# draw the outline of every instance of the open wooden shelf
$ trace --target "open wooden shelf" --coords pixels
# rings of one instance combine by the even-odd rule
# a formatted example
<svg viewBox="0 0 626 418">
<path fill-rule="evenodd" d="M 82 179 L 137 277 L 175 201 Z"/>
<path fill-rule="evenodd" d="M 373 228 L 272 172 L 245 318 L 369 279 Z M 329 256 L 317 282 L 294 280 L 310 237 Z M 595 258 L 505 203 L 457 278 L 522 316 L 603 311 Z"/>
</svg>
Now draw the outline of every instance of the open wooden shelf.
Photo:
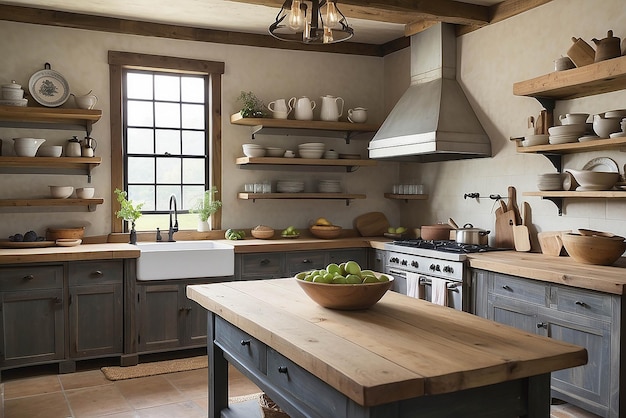
<svg viewBox="0 0 626 418">
<path fill-rule="evenodd" d="M 344 167 L 349 171 L 353 171 L 353 167 L 368 166 L 373 166 L 377 165 L 377 161 L 364 159 L 317 159 L 295 158 L 269 157 L 240 157 L 236 159 L 236 164 L 241 166 L 252 165 L 256 166 L 259 165 L 269 166 L 273 165 L 282 166 L 304 166 L 327 167 Z"/>
<path fill-rule="evenodd" d="M 514 83 L 513 90 L 514 95 L 559 100 L 565 100 L 621 90 L 626 88 L 626 55 L 616 58 L 595 63 L 578 68 L 562 71 L 557 71 L 528 80 Z"/>
<path fill-rule="evenodd" d="M 426 200 L 430 197 L 429 196 L 428 194 L 400 194 L 388 193 L 384 193 L 384 197 L 388 199 L 402 200 L 406 201 L 413 200 Z"/>
<path fill-rule="evenodd" d="M 517 153 L 551 153 L 560 154 L 575 153 L 619 148 L 623 146 L 626 147 L 626 137 L 618 137 L 620 138 L 603 139 L 599 139 L 582 142 L 567 143 L 561 144 L 552 144 L 532 146 L 526 147 L 517 145 Z"/>
<path fill-rule="evenodd" d="M 367 195 L 363 194 L 333 193 L 306 193 L 302 192 L 296 193 L 248 193 L 242 192 L 238 194 L 238 198 L 244 200 L 271 199 L 291 199 L 295 200 L 310 199 L 341 200 L 345 200 L 348 205 L 349 201 L 355 199 L 365 199 Z"/>
<path fill-rule="evenodd" d="M 544 191 L 522 192 L 523 196 L 538 196 L 548 198 L 552 197 L 557 198 L 626 198 L 626 191 L 612 190 L 607 191 Z"/>
<path fill-rule="evenodd" d="M 93 124 L 100 120 L 102 114 L 101 110 L 72 109 L 66 108 L 25 107 L 11 106 L 0 106 L 0 126 L 5 127 L 51 129 L 84 130 L 89 136 Z"/>
<path fill-rule="evenodd" d="M 0 207 L 52 207 L 75 206 L 82 206 L 87 207 L 89 211 L 95 211 L 96 206 L 104 203 L 104 199 L 100 198 L 84 199 L 74 199 L 70 198 L 66 199 L 60 199 L 47 198 L 43 199 L 0 199 Z"/>
<path fill-rule="evenodd" d="M 0 156 L 0 172 L 42 174 L 86 174 L 90 183 L 91 180 L 91 173 L 94 168 L 101 164 L 101 157 L 7 157 Z"/>
</svg>

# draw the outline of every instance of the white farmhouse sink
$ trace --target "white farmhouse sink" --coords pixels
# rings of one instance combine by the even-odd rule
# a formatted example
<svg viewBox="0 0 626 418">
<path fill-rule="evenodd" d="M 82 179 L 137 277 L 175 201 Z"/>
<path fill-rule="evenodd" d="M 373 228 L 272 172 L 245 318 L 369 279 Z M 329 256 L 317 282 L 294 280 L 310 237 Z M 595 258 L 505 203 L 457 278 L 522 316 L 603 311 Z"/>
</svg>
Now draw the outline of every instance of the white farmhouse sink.
<svg viewBox="0 0 626 418">
<path fill-rule="evenodd" d="M 208 240 L 199 240 L 195 241 L 157 242 L 140 242 L 136 244 L 142 252 L 137 261 L 137 280 L 145 281 L 209 277 L 230 276 L 234 274 L 234 247 L 230 245 Z"/>
</svg>

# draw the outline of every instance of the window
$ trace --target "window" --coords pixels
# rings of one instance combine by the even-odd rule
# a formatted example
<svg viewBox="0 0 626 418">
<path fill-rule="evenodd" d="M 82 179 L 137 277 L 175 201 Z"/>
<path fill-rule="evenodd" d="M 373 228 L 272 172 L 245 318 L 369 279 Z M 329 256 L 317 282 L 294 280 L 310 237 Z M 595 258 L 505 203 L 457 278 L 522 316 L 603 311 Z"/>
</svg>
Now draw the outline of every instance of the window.
<svg viewBox="0 0 626 418">
<path fill-rule="evenodd" d="M 203 192 L 215 185 L 221 193 L 221 163 L 219 154 L 220 126 L 220 82 L 223 71 L 223 63 L 110 52 L 112 96 L 112 127 L 119 127 L 118 131 L 112 128 L 112 189 L 119 188 L 127 191 L 130 200 L 144 203 L 142 210 L 143 215 L 136 223 L 137 230 L 154 231 L 158 227 L 165 231 L 169 224 L 170 196 L 175 195 L 178 213 L 179 229 L 195 229 L 197 225 L 197 215 L 187 213 Z M 123 232 L 125 227 L 115 216 L 118 202 L 114 200 L 112 208 L 113 232 Z M 222 223 L 218 213 L 211 218 L 213 228 L 218 229 Z"/>
</svg>

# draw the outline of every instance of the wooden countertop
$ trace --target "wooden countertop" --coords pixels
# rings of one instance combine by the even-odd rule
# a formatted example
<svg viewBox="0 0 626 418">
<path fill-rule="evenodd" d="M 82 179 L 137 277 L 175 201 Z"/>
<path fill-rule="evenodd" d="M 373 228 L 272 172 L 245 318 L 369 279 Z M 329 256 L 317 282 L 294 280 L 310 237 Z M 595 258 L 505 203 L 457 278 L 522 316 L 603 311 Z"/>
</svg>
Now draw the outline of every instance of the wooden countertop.
<svg viewBox="0 0 626 418">
<path fill-rule="evenodd" d="M 476 253 L 469 255 L 469 261 L 472 268 L 482 269 L 500 273 L 523 277 L 608 293 L 621 295 L 626 292 L 626 258 L 622 258 L 612 266 L 602 266 L 581 264 L 566 256 L 558 257 L 541 254 L 510 251 L 494 251 L 496 252 Z"/>
<path fill-rule="evenodd" d="M 389 291 L 373 308 L 359 311 L 341 311 L 322 308 L 307 297 L 293 278 L 257 281 L 235 282 L 188 286 L 187 296 L 282 354 L 361 405 L 370 406 L 426 395 L 452 392 L 550 372 L 585 364 L 587 357 L 586 349 L 545 337 L 533 335 L 465 313 Z"/>
<path fill-rule="evenodd" d="M 92 260 L 138 258 L 140 254 L 140 250 L 135 246 L 130 244 L 114 243 L 104 243 L 100 244 L 83 244 L 73 247 L 66 247 L 56 246 L 40 248 L 0 249 L 0 265 L 9 264 L 31 263 L 40 262 L 54 262 L 84 260 Z"/>
<path fill-rule="evenodd" d="M 235 253 L 255 253 L 262 252 L 312 250 L 321 250 L 351 248 L 374 248 L 383 249 L 384 242 L 390 242 L 391 240 L 384 237 L 352 237 L 333 239 L 320 239 L 312 237 L 304 237 L 302 236 L 296 239 L 289 239 L 279 238 L 266 240 L 256 239 L 232 240 L 219 240 L 222 242 L 234 246 Z"/>
</svg>

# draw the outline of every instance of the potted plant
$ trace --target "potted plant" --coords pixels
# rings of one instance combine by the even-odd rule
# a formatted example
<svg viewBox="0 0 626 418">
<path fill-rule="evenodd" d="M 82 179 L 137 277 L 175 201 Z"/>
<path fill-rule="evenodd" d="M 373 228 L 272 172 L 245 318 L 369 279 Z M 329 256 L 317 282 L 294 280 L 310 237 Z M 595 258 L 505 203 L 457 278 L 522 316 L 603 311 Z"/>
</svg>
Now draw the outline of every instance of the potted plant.
<svg viewBox="0 0 626 418">
<path fill-rule="evenodd" d="M 117 196 L 117 200 L 120 204 L 121 209 L 116 212 L 116 216 L 126 221 L 131 223 L 130 238 L 130 244 L 136 244 L 137 241 L 136 236 L 135 226 L 135 222 L 142 214 L 140 210 L 144 205 L 143 201 L 135 205 L 134 205 L 132 201 L 127 200 L 127 192 L 116 188 L 114 192 Z"/>
<path fill-rule="evenodd" d="M 198 214 L 199 219 L 198 224 L 198 231 L 206 231 L 210 230 L 208 223 L 208 219 L 221 208 L 222 203 L 214 198 L 217 192 L 217 188 L 214 185 L 210 190 L 206 190 L 201 198 L 199 198 L 194 207 L 188 212 Z"/>
<path fill-rule="evenodd" d="M 237 99 L 237 101 L 242 103 L 244 105 L 240 111 L 241 116 L 244 118 L 261 118 L 265 117 L 264 103 L 259 99 L 256 96 L 253 92 L 247 92 L 241 91 L 241 93 Z"/>
</svg>

